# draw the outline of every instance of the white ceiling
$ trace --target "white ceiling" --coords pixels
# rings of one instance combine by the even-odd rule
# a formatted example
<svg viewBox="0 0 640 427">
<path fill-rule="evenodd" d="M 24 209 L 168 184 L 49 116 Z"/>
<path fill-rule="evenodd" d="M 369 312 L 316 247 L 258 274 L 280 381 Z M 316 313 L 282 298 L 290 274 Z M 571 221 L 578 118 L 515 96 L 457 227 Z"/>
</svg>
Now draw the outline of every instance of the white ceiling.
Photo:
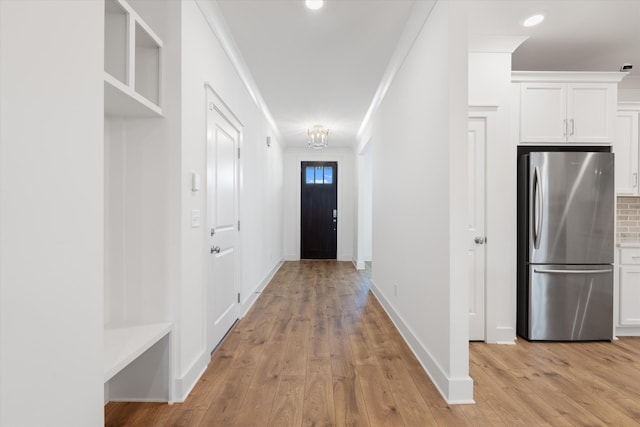
<svg viewBox="0 0 640 427">
<path fill-rule="evenodd" d="M 470 2 L 469 34 L 495 35 L 498 30 L 504 35 L 528 35 L 529 39 L 522 44 L 513 54 L 513 70 L 584 71 L 618 71 L 622 63 L 629 62 L 635 65 L 632 75 L 640 76 L 640 0 L 480 0 Z M 520 20 L 537 13 L 545 14 L 545 20 L 537 27 L 525 28 L 520 25 Z"/>
<path fill-rule="evenodd" d="M 327 0 L 323 8 L 317 11 L 307 10 L 303 0 L 218 0 L 217 4 L 287 146 L 306 146 L 306 130 L 316 123 L 330 127 L 329 146 L 353 146 L 359 129 L 412 10 L 414 0 Z M 513 69 L 524 70 L 617 71 L 623 62 L 635 64 L 633 74 L 640 76 L 640 0 L 469 0 L 469 35 L 528 35 L 529 39 L 513 54 Z M 537 27 L 527 29 L 520 26 L 521 20 L 534 13 L 545 13 L 546 20 Z"/>
</svg>

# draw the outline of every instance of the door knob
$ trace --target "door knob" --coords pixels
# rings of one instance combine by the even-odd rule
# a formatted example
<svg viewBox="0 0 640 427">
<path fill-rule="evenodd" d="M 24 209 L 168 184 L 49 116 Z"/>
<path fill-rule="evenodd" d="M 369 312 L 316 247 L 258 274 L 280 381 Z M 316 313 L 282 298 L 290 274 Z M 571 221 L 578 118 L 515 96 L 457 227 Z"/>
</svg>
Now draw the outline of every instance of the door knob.
<svg viewBox="0 0 640 427">
<path fill-rule="evenodd" d="M 219 246 L 212 246 L 211 248 L 211 252 L 212 254 L 215 253 L 220 253 L 221 249 Z"/>
<path fill-rule="evenodd" d="M 481 237 L 476 237 L 474 240 L 475 243 L 477 244 L 481 244 L 485 243 L 485 238 Z"/>
</svg>

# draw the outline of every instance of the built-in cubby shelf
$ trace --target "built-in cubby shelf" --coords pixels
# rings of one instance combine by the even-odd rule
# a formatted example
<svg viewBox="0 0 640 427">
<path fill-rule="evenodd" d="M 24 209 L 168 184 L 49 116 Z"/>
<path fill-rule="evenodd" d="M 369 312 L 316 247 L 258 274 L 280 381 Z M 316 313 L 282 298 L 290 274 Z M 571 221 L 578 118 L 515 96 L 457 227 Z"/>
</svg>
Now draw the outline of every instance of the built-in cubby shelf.
<svg viewBox="0 0 640 427">
<path fill-rule="evenodd" d="M 104 190 L 105 194 L 104 213 L 105 242 L 104 251 L 104 401 L 149 401 L 172 402 L 173 379 L 173 325 L 166 297 L 168 290 L 166 275 L 158 271 L 154 249 L 162 245 L 162 225 L 152 230 L 145 227 L 166 205 L 166 199 L 157 196 L 160 181 L 147 178 L 163 175 L 166 167 L 161 154 L 156 158 L 148 153 L 163 154 L 163 136 L 168 125 L 166 120 L 147 120 L 148 117 L 162 118 L 162 72 L 163 66 L 162 41 L 140 16 L 148 17 L 153 24 L 157 5 L 150 6 L 148 2 L 131 0 L 133 7 L 124 0 L 105 0 L 104 85 Z M 162 22 L 155 21 L 160 34 L 164 34 Z"/>
<path fill-rule="evenodd" d="M 105 81 L 104 85 L 105 97 L 105 114 L 109 116 L 142 117 L 162 117 L 161 98 L 162 41 L 125 0 L 105 0 Z"/>
</svg>

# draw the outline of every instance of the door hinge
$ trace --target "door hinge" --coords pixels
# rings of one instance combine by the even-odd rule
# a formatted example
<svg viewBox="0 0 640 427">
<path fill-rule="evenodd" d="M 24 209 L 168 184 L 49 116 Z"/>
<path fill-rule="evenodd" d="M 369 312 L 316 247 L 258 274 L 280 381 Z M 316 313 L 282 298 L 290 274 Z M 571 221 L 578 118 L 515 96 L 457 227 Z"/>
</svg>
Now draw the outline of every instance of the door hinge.
<svg viewBox="0 0 640 427">
<path fill-rule="evenodd" d="M 237 230 L 240 231 L 240 229 L 241 225 L 239 220 L 238 219 L 237 226 Z"/>
<path fill-rule="evenodd" d="M 237 302 L 240 303 L 240 293 L 237 293 Z"/>
<path fill-rule="evenodd" d="M 241 150 L 240 152 L 241 149 L 239 148 L 237 149 L 238 153 L 238 159 L 240 159 L 241 153 L 240 155 Z"/>
</svg>

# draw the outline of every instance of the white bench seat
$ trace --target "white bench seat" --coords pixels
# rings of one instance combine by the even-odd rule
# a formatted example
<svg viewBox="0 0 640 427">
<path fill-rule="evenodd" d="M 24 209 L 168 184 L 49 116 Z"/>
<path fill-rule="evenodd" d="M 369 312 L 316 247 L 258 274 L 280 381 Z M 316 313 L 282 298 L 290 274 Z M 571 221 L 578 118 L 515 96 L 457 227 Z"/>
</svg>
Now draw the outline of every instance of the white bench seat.
<svg viewBox="0 0 640 427">
<path fill-rule="evenodd" d="M 150 324 L 142 324 L 123 326 L 106 326 L 104 332 L 104 381 L 105 383 L 172 331 L 173 323 L 152 323 Z"/>
</svg>

